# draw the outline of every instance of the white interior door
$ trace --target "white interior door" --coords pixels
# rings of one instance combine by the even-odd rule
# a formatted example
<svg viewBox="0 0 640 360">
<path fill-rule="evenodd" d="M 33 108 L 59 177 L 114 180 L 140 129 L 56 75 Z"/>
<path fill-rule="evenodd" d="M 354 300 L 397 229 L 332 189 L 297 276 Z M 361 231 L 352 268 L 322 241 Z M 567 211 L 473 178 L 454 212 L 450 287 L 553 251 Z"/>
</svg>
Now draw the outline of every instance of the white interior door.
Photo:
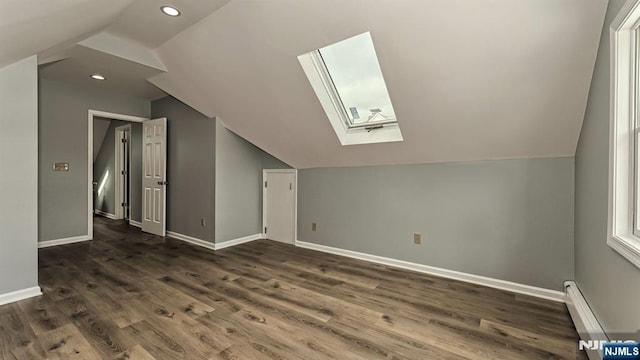
<svg viewBox="0 0 640 360">
<path fill-rule="evenodd" d="M 264 170 L 264 190 L 263 201 L 264 223 L 266 238 L 291 244 L 295 244 L 296 222 L 296 177 L 295 170 Z"/>
<path fill-rule="evenodd" d="M 143 198 L 142 221 L 142 231 L 162 236 L 165 236 L 166 224 L 166 186 L 168 183 L 166 179 L 166 141 L 167 133 L 166 118 L 143 121 Z"/>
</svg>

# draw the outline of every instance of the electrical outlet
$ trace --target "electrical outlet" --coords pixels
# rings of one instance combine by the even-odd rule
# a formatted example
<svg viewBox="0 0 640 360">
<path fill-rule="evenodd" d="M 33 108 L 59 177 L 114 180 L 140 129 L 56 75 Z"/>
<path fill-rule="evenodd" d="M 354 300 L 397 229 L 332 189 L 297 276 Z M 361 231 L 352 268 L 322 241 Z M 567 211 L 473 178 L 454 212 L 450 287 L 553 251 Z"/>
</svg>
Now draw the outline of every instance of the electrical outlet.
<svg viewBox="0 0 640 360">
<path fill-rule="evenodd" d="M 422 237 L 420 233 L 414 233 L 414 237 L 413 238 L 414 244 L 421 244 L 421 237 Z"/>
<path fill-rule="evenodd" d="M 206 223 L 205 218 L 201 218 L 201 226 L 204 227 L 206 226 Z"/>
<path fill-rule="evenodd" d="M 317 229 L 317 225 L 316 223 L 312 223 L 312 231 L 314 231 L 314 233 Z"/>
</svg>

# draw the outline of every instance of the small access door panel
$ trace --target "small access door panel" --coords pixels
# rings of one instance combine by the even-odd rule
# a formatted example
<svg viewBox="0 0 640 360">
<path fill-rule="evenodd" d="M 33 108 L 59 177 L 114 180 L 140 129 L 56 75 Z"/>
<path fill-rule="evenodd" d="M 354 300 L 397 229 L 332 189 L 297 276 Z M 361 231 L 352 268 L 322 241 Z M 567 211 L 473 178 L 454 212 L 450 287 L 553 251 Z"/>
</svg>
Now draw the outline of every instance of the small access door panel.
<svg viewBox="0 0 640 360">
<path fill-rule="evenodd" d="M 264 180 L 263 197 L 263 213 L 264 231 L 266 238 L 290 244 L 295 244 L 296 226 L 296 175 L 294 170 L 265 170 L 263 176 Z"/>
</svg>

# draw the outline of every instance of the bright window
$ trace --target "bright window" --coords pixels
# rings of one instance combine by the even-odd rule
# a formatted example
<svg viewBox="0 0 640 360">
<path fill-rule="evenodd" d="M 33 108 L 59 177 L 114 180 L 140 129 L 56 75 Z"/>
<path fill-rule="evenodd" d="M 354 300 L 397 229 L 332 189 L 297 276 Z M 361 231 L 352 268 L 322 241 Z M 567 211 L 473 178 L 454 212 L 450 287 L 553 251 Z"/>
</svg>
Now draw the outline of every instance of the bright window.
<svg viewBox="0 0 640 360">
<path fill-rule="evenodd" d="M 609 237 L 607 242 L 611 247 L 640 268 L 640 125 L 639 121 L 640 93 L 640 43 L 640 0 L 633 3 L 627 3 L 611 26 L 612 75 L 611 90 L 611 114 L 610 193 L 611 211 L 609 221 Z"/>
<path fill-rule="evenodd" d="M 348 127 L 366 126 L 375 123 L 380 124 L 396 122 L 395 114 L 379 64 L 370 34 L 367 32 L 318 50 L 346 114 L 346 122 Z"/>
<path fill-rule="evenodd" d="M 403 140 L 386 84 L 379 64 L 371 34 L 366 32 L 297 57 L 305 73 L 336 133 L 342 145 L 360 144 L 399 141 Z"/>
</svg>

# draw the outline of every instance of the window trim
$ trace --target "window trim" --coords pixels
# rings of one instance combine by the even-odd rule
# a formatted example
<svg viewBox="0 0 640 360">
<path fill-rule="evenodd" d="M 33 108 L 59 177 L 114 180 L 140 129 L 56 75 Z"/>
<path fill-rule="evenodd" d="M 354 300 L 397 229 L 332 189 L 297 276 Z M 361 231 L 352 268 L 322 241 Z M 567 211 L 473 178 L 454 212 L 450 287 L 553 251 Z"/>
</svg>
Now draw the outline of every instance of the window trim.
<svg viewBox="0 0 640 360">
<path fill-rule="evenodd" d="M 638 126 L 638 111 L 640 104 L 638 97 L 638 90 L 640 83 L 638 68 L 640 64 L 640 46 L 638 42 L 640 38 L 640 0 L 635 0 L 627 2 L 611 25 L 610 32 L 611 65 L 610 82 L 610 136 L 609 189 L 609 212 L 607 244 L 621 255 L 640 268 L 640 238 L 636 229 L 639 224 L 635 217 L 640 211 L 637 207 L 638 188 L 636 176 L 636 133 Z"/>
</svg>

